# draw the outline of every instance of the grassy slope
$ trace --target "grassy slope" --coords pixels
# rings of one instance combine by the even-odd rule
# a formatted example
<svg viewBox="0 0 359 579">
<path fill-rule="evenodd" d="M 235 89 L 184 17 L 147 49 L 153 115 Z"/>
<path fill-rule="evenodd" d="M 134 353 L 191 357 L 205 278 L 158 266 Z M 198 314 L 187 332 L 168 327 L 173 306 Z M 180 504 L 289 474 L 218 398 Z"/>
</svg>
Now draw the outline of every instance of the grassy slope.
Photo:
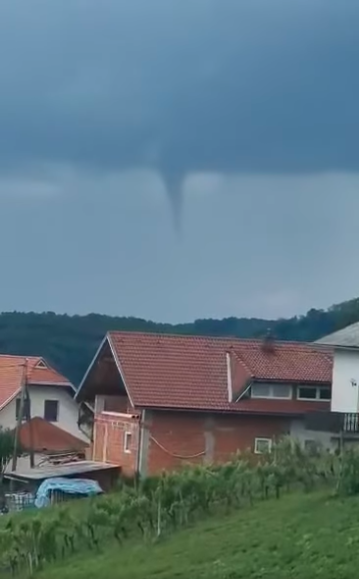
<svg viewBox="0 0 359 579">
<path fill-rule="evenodd" d="M 191 528 L 180 532 L 154 545 L 127 545 L 122 549 L 112 546 L 100 554 L 84 554 L 60 566 L 49 567 L 40 575 L 41 579 L 97 579 L 102 576 L 108 579 L 312 579 L 351 579 L 356 576 L 359 563 L 359 499 L 333 499 L 323 494 L 314 493 L 309 495 L 292 495 L 277 501 L 273 500 L 242 511 L 238 511 L 228 516 L 214 517 Z"/>
</svg>

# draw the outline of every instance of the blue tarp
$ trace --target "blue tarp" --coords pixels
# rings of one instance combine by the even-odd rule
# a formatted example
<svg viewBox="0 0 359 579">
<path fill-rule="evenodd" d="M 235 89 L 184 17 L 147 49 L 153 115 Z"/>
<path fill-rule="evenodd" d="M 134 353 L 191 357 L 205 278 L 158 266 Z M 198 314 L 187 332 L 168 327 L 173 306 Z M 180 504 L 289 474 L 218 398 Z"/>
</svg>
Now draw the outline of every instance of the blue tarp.
<svg viewBox="0 0 359 579">
<path fill-rule="evenodd" d="M 92 496 L 100 494 L 103 492 L 98 482 L 93 480 L 85 479 L 52 478 L 43 481 L 36 492 L 35 505 L 38 508 L 47 507 L 50 503 L 51 492 L 58 491 L 68 494 L 75 494 L 88 496 Z"/>
</svg>

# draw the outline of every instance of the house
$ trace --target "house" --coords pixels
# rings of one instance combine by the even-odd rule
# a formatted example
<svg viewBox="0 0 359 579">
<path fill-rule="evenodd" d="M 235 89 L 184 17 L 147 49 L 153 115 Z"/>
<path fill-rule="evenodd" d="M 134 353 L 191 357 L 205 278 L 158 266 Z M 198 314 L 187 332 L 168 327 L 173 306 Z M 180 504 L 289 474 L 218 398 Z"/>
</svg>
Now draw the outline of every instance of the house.
<svg viewBox="0 0 359 579">
<path fill-rule="evenodd" d="M 359 414 L 359 323 L 355 323 L 345 328 L 318 340 L 317 344 L 331 347 L 334 351 L 333 364 L 332 389 L 331 412 Z"/>
<path fill-rule="evenodd" d="M 0 355 L 0 427 L 15 429 L 20 410 L 22 384 L 26 381 L 30 400 L 30 409 L 27 400 L 24 401 L 23 416 L 26 421 L 30 417 L 39 417 L 53 424 L 74 437 L 87 442 L 89 441 L 88 434 L 78 426 L 79 409 L 74 397 L 76 391 L 73 385 L 63 376 L 54 369 L 47 361 L 40 357 L 27 357 L 4 355 Z"/>
<path fill-rule="evenodd" d="M 93 442 L 93 460 L 120 464 L 123 473 L 130 476 L 139 473 L 144 476 L 176 468 L 187 462 L 198 463 L 228 460 L 236 451 L 249 449 L 259 454 L 270 450 L 274 438 L 288 434 L 296 437 L 304 444 L 312 444 L 314 438 L 329 447 L 332 443 L 330 433 L 306 431 L 304 417 L 309 411 L 330 410 L 332 367 L 331 350 L 311 344 L 276 342 L 269 337 L 263 340 L 249 340 L 118 332 L 110 332 L 105 337 L 83 379 L 76 396 L 76 401 L 92 404 L 95 410 Z"/>
</svg>

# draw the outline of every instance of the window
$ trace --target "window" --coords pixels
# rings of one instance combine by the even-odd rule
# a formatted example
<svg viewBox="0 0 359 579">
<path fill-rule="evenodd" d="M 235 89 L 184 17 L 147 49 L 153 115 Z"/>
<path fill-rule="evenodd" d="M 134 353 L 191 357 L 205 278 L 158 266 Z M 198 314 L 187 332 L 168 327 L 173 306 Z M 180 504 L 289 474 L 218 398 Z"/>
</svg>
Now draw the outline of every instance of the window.
<svg viewBox="0 0 359 579">
<path fill-rule="evenodd" d="M 257 454 L 266 454 L 271 452 L 272 444 L 272 439 L 268 438 L 255 438 L 255 443 L 254 452 Z"/>
<path fill-rule="evenodd" d="M 131 453 L 132 434 L 131 432 L 125 432 L 124 437 L 124 452 L 127 453 Z"/>
<path fill-rule="evenodd" d="M 275 398 L 286 398 L 284 399 L 292 398 L 292 388 L 290 385 L 284 384 L 274 384 L 271 386 L 272 392 L 272 397 Z"/>
<path fill-rule="evenodd" d="M 329 401 L 331 400 L 331 393 L 330 388 L 329 388 L 324 387 L 319 389 L 319 396 L 320 400 L 324 400 Z"/>
<path fill-rule="evenodd" d="M 253 398 L 270 398 L 271 396 L 271 389 L 269 384 L 263 384 L 257 383 L 259 384 L 254 384 L 251 389 L 251 394 Z"/>
<path fill-rule="evenodd" d="M 47 367 L 44 361 L 42 360 L 41 360 L 36 364 L 36 368 L 41 368 L 46 369 Z"/>
<path fill-rule="evenodd" d="M 317 388 L 307 387 L 300 387 L 298 390 L 298 399 L 311 400 L 316 399 L 317 397 Z"/>
<path fill-rule="evenodd" d="M 29 400 L 25 398 L 24 400 L 23 407 L 23 413 L 22 420 L 29 420 L 30 418 L 30 411 L 31 407 L 29 403 Z M 15 412 L 17 421 L 19 418 L 20 413 L 21 399 L 17 397 L 16 402 L 16 408 Z"/>
<path fill-rule="evenodd" d="M 44 405 L 44 419 L 49 422 L 57 422 L 58 420 L 59 402 L 56 400 L 45 400 Z"/>
<path fill-rule="evenodd" d="M 252 398 L 267 398 L 284 399 L 288 399 L 292 398 L 292 386 L 287 384 L 274 384 L 258 383 L 254 383 L 251 388 L 251 394 Z"/>
<path fill-rule="evenodd" d="M 329 387 L 309 387 L 303 386 L 298 388 L 297 399 L 301 400 L 305 400 L 309 401 L 314 400 L 331 401 L 331 392 Z"/>
</svg>

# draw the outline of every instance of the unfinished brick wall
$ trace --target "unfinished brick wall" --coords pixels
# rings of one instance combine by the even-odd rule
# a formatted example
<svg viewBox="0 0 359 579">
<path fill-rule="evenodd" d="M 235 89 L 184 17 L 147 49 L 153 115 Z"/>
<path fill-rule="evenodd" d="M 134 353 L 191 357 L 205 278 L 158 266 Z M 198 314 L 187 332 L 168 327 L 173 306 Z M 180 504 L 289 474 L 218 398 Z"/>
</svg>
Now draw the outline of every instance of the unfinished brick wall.
<svg viewBox="0 0 359 579">
<path fill-rule="evenodd" d="M 145 475 L 150 475 L 158 473 L 164 470 L 172 470 L 188 464 L 202 464 L 205 458 L 206 451 L 204 429 L 204 417 L 198 414 L 167 412 L 146 412 L 144 422 L 144 426 L 147 431 L 147 437 L 144 437 L 144 443 L 147 443 L 147 448 L 143 448 L 144 460 L 143 459 Z"/>
<path fill-rule="evenodd" d="M 139 417 L 131 414 L 120 414 L 104 412 L 95 416 L 94 431 L 93 456 L 93 460 L 118 465 L 121 467 L 121 473 L 126 476 L 132 477 L 137 472 L 139 440 Z"/>
<path fill-rule="evenodd" d="M 215 417 L 214 426 L 214 430 L 215 442 L 213 460 L 217 462 L 222 462 L 228 460 L 228 458 L 239 450 L 244 451 L 249 450 L 254 451 L 255 438 L 269 438 L 274 439 L 290 433 L 290 420 L 285 417 L 261 416 L 223 415 L 219 415 Z"/>
<path fill-rule="evenodd" d="M 157 473 L 164 469 L 173 470 L 190 463 L 223 462 L 227 460 L 239 450 L 244 451 L 248 449 L 254 450 L 255 437 L 274 438 L 288 433 L 290 425 L 289 420 L 281 417 L 232 415 L 226 414 L 203 414 L 195 413 L 154 411 L 147 414 L 146 427 L 148 431 L 147 447 L 144 451 L 147 460 L 144 464 L 145 474 L 149 475 Z"/>
<path fill-rule="evenodd" d="M 275 438 L 289 432 L 291 422 L 286 418 L 268 416 L 217 414 L 165 411 L 151 411 L 145 410 L 140 427 L 140 417 L 132 414 L 101 413 L 95 416 L 93 460 L 118 464 L 125 476 L 134 476 L 139 469 L 143 476 L 157 474 L 164 470 L 173 470 L 189 464 L 200 464 L 226 461 L 239 450 L 254 449 L 255 438 Z M 125 449 L 125 432 L 131 432 L 131 445 L 126 453 Z"/>
</svg>

